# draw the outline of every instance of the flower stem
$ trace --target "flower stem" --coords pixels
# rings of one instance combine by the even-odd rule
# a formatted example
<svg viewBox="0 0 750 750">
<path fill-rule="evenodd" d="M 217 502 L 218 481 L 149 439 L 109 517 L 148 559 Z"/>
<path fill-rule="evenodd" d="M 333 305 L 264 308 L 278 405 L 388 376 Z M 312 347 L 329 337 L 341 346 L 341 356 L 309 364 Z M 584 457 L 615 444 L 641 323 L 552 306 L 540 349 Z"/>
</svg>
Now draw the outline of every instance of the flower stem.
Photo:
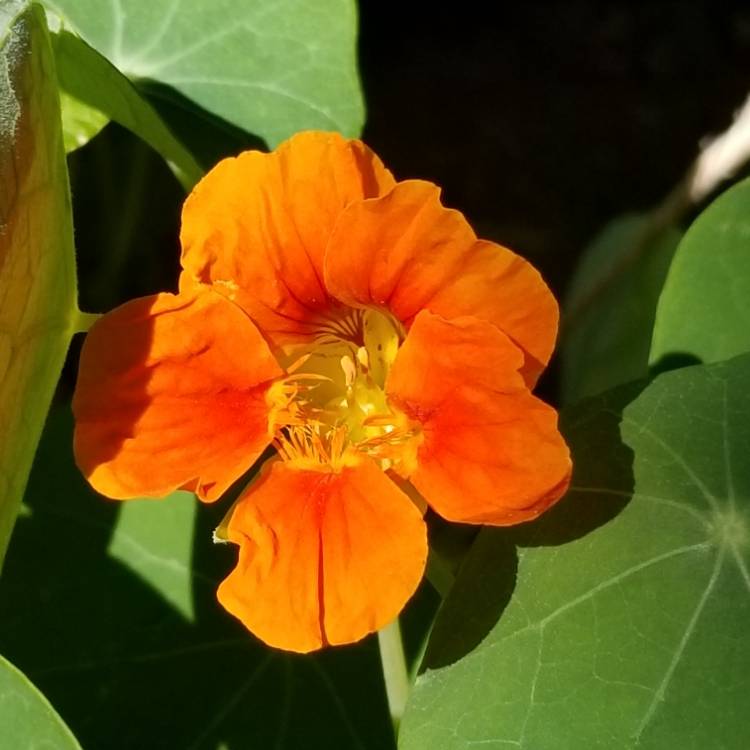
<svg viewBox="0 0 750 750">
<path fill-rule="evenodd" d="M 393 622 L 378 632 L 378 642 L 385 683 L 387 698 L 395 735 L 398 736 L 398 730 L 410 689 L 410 684 L 403 647 L 398 617 Z"/>
<path fill-rule="evenodd" d="M 87 332 L 93 323 L 101 317 L 101 314 L 95 313 L 87 313 L 77 310 L 75 313 L 73 323 L 73 333 L 83 333 Z"/>
<path fill-rule="evenodd" d="M 449 564 L 431 547 L 429 551 L 426 569 L 426 578 L 444 601 L 447 597 L 455 580 L 455 576 L 452 571 Z"/>
</svg>

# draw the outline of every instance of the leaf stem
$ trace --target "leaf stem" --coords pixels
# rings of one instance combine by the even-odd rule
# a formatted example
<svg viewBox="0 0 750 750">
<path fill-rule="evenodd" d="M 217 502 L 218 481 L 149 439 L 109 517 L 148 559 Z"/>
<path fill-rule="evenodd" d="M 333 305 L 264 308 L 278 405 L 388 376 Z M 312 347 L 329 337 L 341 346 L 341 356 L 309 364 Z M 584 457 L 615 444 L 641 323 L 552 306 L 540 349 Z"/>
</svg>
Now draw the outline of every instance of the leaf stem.
<svg viewBox="0 0 750 750">
<path fill-rule="evenodd" d="M 428 557 L 425 574 L 427 579 L 443 600 L 445 600 L 451 589 L 455 580 L 455 576 L 451 569 L 450 565 L 435 551 L 433 547 L 430 547 Z"/>
<path fill-rule="evenodd" d="M 72 323 L 72 333 L 86 333 L 90 328 L 102 315 L 98 313 L 87 313 L 76 309 Z"/>
<path fill-rule="evenodd" d="M 410 682 L 404 653 L 399 621 L 397 617 L 392 623 L 378 631 L 378 641 L 381 661 L 385 683 L 387 698 L 395 735 L 398 737 L 398 731 L 410 690 Z"/>
</svg>

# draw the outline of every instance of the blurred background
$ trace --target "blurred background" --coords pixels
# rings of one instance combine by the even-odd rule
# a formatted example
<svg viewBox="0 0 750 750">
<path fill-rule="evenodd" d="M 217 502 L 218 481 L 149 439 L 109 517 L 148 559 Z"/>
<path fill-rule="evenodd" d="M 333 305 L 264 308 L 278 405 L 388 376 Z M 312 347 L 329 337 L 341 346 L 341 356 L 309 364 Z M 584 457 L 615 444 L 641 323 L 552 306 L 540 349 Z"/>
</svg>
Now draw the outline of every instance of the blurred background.
<svg viewBox="0 0 750 750">
<path fill-rule="evenodd" d="M 364 137 L 399 178 L 422 178 L 441 184 L 445 203 L 466 213 L 479 235 L 505 244 L 533 261 L 560 297 L 583 248 L 608 221 L 626 212 L 652 209 L 674 187 L 695 157 L 702 138 L 725 129 L 750 90 L 750 4 L 738 2 L 632 2 L 454 3 L 441 7 L 437 3 L 360 0 L 360 66 L 368 117 Z M 178 228 L 182 192 L 160 158 L 119 126 L 111 124 L 89 144 L 69 156 L 76 221 L 82 309 L 100 312 L 135 296 L 175 286 L 178 266 Z M 226 154 L 252 143 L 235 134 L 226 140 Z M 554 392 L 554 367 L 542 389 Z"/>
</svg>

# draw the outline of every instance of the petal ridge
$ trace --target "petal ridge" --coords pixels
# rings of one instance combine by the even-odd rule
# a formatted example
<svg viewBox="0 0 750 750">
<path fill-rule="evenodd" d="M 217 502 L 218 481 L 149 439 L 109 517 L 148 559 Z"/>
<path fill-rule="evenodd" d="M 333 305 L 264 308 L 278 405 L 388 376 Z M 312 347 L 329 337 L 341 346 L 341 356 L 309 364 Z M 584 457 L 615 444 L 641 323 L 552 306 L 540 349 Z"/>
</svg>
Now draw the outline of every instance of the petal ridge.
<svg viewBox="0 0 750 750">
<path fill-rule="evenodd" d="M 221 161 L 199 183 L 184 204 L 181 235 L 183 275 L 217 286 L 217 291 L 229 295 L 247 311 L 274 347 L 309 336 L 310 323 L 329 308 L 330 300 L 323 279 L 323 257 L 338 214 L 352 202 L 382 194 L 396 183 L 376 155 L 358 140 L 348 140 L 336 133 L 304 132 L 291 137 L 270 154 L 252 151 Z"/>
<path fill-rule="evenodd" d="M 268 461 L 259 479 L 241 496 L 228 525 L 229 539 L 240 546 L 238 564 L 219 587 L 218 600 L 252 632 L 271 646 L 304 653 L 324 646 L 355 642 L 396 617 L 420 581 L 427 556 L 426 529 L 420 513 L 407 496 L 368 458 L 336 473 L 296 469 L 278 460 Z"/>
<path fill-rule="evenodd" d="M 424 310 L 418 314 L 388 376 L 386 390 L 390 403 L 421 425 L 423 438 L 417 453 L 417 469 L 408 477 L 434 510 L 450 521 L 510 525 L 534 518 L 563 495 L 570 479 L 571 463 L 568 449 L 558 430 L 556 411 L 531 394 L 521 375 L 522 353 L 508 337 L 491 324 L 467 316 L 450 321 Z"/>
<path fill-rule="evenodd" d="M 531 386 L 548 361 L 556 338 L 559 314 L 556 301 L 539 273 L 525 260 L 510 250 L 490 241 L 479 240 L 461 212 L 442 206 L 439 187 L 425 181 L 408 180 L 398 183 L 385 195 L 352 203 L 341 212 L 325 255 L 324 272 L 327 290 L 342 303 L 353 306 L 384 306 L 408 327 L 419 311 L 425 309 L 449 319 L 469 315 L 493 324 L 515 341 L 525 353 L 524 377 Z"/>
<path fill-rule="evenodd" d="M 202 500 L 213 501 L 236 479 L 249 468 L 270 441 L 265 395 L 270 383 L 283 373 L 251 320 L 240 309 L 216 293 L 206 289 L 175 295 L 166 293 L 129 301 L 95 323 L 85 339 L 73 405 L 76 422 L 74 452 L 79 466 L 94 488 L 110 498 L 161 497 L 180 487 L 193 489 Z"/>
</svg>

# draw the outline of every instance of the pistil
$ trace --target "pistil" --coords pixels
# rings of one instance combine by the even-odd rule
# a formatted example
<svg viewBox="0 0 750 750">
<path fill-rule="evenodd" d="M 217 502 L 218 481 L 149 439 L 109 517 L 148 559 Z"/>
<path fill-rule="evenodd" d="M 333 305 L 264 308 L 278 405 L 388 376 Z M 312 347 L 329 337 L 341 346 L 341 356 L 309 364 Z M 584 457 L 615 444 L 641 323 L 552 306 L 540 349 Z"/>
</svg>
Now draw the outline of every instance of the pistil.
<svg viewBox="0 0 750 750">
<path fill-rule="evenodd" d="M 274 442 L 281 458 L 301 468 L 329 471 L 339 471 L 367 456 L 377 461 L 383 470 L 392 469 L 407 476 L 416 460 L 416 449 L 421 439 L 420 428 L 398 410 L 389 405 L 384 390 L 385 380 L 400 343 L 399 330 L 387 317 L 375 311 L 357 311 L 337 319 L 335 335 L 332 328 L 325 328 L 315 347 L 296 362 L 287 378 L 273 385 L 268 394 L 271 405 L 271 429 L 275 433 Z"/>
</svg>

